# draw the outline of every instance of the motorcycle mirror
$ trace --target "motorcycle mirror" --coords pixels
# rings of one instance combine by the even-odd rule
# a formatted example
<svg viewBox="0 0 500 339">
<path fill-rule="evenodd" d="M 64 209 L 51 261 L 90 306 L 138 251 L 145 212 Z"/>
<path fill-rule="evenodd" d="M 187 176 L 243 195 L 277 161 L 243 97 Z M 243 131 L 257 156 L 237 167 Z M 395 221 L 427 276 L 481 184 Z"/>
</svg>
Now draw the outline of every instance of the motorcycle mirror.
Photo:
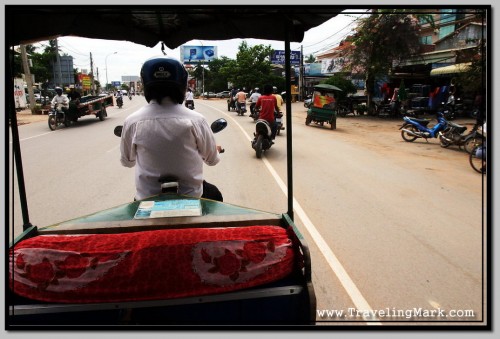
<svg viewBox="0 0 500 339">
<path fill-rule="evenodd" d="M 114 129 L 114 134 L 119 137 L 121 137 L 123 126 L 119 125 L 120 126 L 116 126 Z"/>
<path fill-rule="evenodd" d="M 227 122 L 225 119 L 221 118 L 216 120 L 211 124 L 211 129 L 213 133 L 217 133 L 221 131 L 227 127 Z"/>
</svg>

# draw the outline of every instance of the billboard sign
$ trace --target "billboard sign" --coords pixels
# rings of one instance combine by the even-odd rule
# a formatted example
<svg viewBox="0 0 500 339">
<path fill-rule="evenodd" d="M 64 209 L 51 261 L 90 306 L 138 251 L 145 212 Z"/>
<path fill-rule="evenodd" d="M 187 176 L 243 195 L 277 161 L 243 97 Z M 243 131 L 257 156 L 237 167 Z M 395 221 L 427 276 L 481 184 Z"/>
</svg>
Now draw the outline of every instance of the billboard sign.
<svg viewBox="0 0 500 339">
<path fill-rule="evenodd" d="M 180 59 L 182 62 L 187 64 L 192 63 L 206 63 L 218 57 L 217 52 L 217 46 L 190 46 L 184 45 L 180 47 Z"/>
<path fill-rule="evenodd" d="M 81 79 L 82 89 L 85 90 L 90 90 L 91 88 L 91 77 L 88 75 L 83 74 L 81 75 Z"/>
<path fill-rule="evenodd" d="M 271 58 L 271 63 L 274 64 L 285 64 L 285 51 L 283 50 L 275 50 L 272 55 Z M 300 65 L 301 58 L 301 54 L 300 51 L 290 51 L 290 61 L 291 65 Z"/>
<path fill-rule="evenodd" d="M 325 59 L 321 60 L 321 73 L 328 74 L 334 73 L 341 72 L 345 64 L 346 60 L 342 57 L 337 57 L 339 58 Z"/>
</svg>

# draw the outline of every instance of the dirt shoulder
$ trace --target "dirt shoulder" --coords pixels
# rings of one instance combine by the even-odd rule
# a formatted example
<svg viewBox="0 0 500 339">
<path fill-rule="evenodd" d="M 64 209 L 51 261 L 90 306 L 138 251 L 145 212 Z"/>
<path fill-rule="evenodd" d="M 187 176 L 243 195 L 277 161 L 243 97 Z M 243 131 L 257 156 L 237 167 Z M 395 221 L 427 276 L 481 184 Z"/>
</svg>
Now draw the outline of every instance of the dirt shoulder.
<svg viewBox="0 0 500 339">
<path fill-rule="evenodd" d="M 44 114 L 32 114 L 31 110 L 27 109 L 20 111 L 16 114 L 18 125 L 22 125 L 36 122 L 47 121 L 48 117 L 48 115 Z"/>
</svg>

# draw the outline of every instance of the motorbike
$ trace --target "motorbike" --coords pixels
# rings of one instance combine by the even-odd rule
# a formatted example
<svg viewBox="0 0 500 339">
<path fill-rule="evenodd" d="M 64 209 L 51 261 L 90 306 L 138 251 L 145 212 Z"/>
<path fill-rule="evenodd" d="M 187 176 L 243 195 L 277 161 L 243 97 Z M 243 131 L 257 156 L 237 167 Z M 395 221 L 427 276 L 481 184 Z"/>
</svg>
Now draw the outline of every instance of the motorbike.
<svg viewBox="0 0 500 339">
<path fill-rule="evenodd" d="M 403 117 L 404 123 L 399 129 L 401 130 L 401 135 L 404 140 L 408 142 L 412 142 L 418 138 L 423 138 L 427 140 L 429 138 L 437 138 L 439 132 L 447 128 L 449 123 L 445 118 L 442 112 L 437 112 L 436 115 L 438 122 L 431 128 L 427 127 L 430 121 L 431 120 L 417 118 L 406 116 Z"/>
<path fill-rule="evenodd" d="M 237 111 L 238 115 L 243 115 L 247 112 L 246 103 L 244 102 L 242 103 L 236 102 L 237 107 Z"/>
<path fill-rule="evenodd" d="M 117 106 L 120 108 L 122 108 L 123 104 L 123 99 L 120 95 L 118 98 L 117 96 L 116 103 L 117 101 Z"/>
<path fill-rule="evenodd" d="M 64 124 L 65 127 L 68 127 L 70 125 L 70 121 L 65 113 L 62 109 L 58 111 L 58 106 L 60 105 L 56 103 L 54 107 L 49 111 L 48 118 L 48 125 L 50 129 L 50 130 L 54 131 L 59 125 Z"/>
<path fill-rule="evenodd" d="M 256 153 L 256 157 L 260 159 L 263 152 L 269 149 L 274 142 L 272 140 L 272 130 L 270 125 L 267 121 L 262 119 L 258 119 L 256 123 L 256 130 L 254 134 L 254 138 L 251 143 L 252 147 Z"/>
<path fill-rule="evenodd" d="M 457 145 L 460 149 L 464 148 L 467 153 L 471 153 L 473 149 L 477 146 L 482 144 L 484 140 L 484 136 L 478 131 L 479 127 L 476 123 L 468 134 L 463 134 L 468 128 L 449 121 L 448 126 L 445 130 L 438 132 L 441 147 L 446 148 L 452 145 Z"/>
<path fill-rule="evenodd" d="M 236 101 L 231 97 L 227 99 L 227 101 L 228 111 L 232 111 L 231 110 L 235 111 L 237 109 L 236 106 Z"/>
<path fill-rule="evenodd" d="M 194 102 L 192 100 L 188 100 L 185 102 L 185 106 L 190 109 L 193 110 L 194 110 Z"/>
<path fill-rule="evenodd" d="M 310 107 L 312 103 L 312 95 L 308 95 L 304 101 L 304 107 L 306 108 L 310 108 Z"/>
<path fill-rule="evenodd" d="M 451 120 L 455 119 L 456 117 L 466 115 L 465 111 L 466 111 L 465 105 L 462 102 L 461 98 L 457 97 L 454 96 L 456 95 L 451 94 L 446 102 L 442 102 L 440 107 L 440 111 L 442 111 L 446 119 Z"/>
<path fill-rule="evenodd" d="M 476 171 L 480 173 L 485 174 L 486 172 L 486 145 L 481 144 L 481 145 L 476 146 L 471 152 L 469 156 L 469 162 L 472 168 Z"/>
<path fill-rule="evenodd" d="M 131 99 L 132 101 L 132 95 L 130 93 L 128 97 L 130 101 Z"/>
<path fill-rule="evenodd" d="M 284 127 L 282 121 L 283 113 L 281 112 L 275 112 L 276 130 L 276 135 L 280 135 L 280 131 L 284 129 Z"/>
</svg>

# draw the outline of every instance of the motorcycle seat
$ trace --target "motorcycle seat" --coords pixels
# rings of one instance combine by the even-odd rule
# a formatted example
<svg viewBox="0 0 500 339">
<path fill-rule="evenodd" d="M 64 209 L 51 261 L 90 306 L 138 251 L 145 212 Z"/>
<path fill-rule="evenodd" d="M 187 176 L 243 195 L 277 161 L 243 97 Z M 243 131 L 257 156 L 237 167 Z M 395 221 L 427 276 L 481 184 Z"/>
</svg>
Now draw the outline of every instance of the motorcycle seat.
<svg viewBox="0 0 500 339">
<path fill-rule="evenodd" d="M 265 135 L 268 137 L 270 137 L 272 132 L 268 122 L 266 120 L 260 119 L 256 121 L 256 132 L 259 134 Z"/>
<path fill-rule="evenodd" d="M 426 126 L 429 124 L 430 120 L 421 118 L 410 118 L 410 120 L 417 122 L 421 125 Z"/>
<path fill-rule="evenodd" d="M 467 127 L 465 126 L 460 125 L 453 122 L 448 122 L 448 124 L 452 127 L 456 128 L 459 132 L 459 133 L 463 133 L 466 129 L 467 131 Z"/>
</svg>

